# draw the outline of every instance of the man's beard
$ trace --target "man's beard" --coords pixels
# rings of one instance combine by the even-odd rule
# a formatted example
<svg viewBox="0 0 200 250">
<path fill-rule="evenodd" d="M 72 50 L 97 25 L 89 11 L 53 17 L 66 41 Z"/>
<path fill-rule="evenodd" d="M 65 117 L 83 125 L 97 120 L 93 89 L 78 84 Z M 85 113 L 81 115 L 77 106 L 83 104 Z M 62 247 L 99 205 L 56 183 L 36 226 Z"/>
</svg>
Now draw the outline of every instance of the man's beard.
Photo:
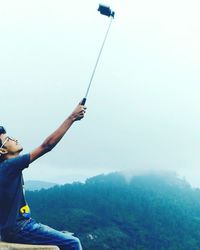
<svg viewBox="0 0 200 250">
<path fill-rule="evenodd" d="M 21 153 L 23 151 L 23 147 L 20 147 L 22 148 L 17 151 L 19 153 Z"/>
<path fill-rule="evenodd" d="M 19 154 L 23 151 L 23 147 L 20 148 L 14 152 L 12 152 L 13 155 L 18 154 Z"/>
</svg>

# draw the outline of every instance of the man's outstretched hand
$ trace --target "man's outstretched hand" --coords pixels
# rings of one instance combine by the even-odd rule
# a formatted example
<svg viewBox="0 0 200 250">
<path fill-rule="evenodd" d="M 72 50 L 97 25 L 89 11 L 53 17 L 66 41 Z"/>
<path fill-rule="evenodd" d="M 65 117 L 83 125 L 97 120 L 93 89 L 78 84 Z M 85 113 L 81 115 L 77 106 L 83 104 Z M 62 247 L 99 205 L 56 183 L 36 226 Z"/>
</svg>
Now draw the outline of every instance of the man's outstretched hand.
<svg viewBox="0 0 200 250">
<path fill-rule="evenodd" d="M 30 162 L 32 162 L 53 149 L 62 138 L 71 126 L 75 120 L 76 121 L 80 120 L 83 118 L 86 111 L 86 107 L 83 105 L 79 104 L 74 110 L 71 114 L 71 115 L 67 117 L 61 125 L 51 134 L 45 139 L 41 145 L 32 151 L 30 153 Z"/>
<path fill-rule="evenodd" d="M 78 104 L 76 108 L 74 110 L 70 116 L 72 120 L 73 121 L 77 121 L 82 119 L 83 118 L 86 111 L 86 107 L 80 104 Z"/>
</svg>

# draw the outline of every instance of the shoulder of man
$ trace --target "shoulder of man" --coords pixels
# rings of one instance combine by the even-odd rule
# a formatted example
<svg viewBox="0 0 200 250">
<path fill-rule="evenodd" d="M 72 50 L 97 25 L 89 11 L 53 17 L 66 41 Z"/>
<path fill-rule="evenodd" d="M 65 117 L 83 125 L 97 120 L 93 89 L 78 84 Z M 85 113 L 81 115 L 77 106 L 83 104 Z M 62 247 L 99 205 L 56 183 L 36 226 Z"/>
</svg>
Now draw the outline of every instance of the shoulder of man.
<svg viewBox="0 0 200 250">
<path fill-rule="evenodd" d="M 21 171 L 29 166 L 30 162 L 30 154 L 24 154 L 16 157 L 5 160 L 4 161 L 0 163 L 0 170 L 4 172 L 6 171 L 11 172 L 17 172 Z"/>
</svg>

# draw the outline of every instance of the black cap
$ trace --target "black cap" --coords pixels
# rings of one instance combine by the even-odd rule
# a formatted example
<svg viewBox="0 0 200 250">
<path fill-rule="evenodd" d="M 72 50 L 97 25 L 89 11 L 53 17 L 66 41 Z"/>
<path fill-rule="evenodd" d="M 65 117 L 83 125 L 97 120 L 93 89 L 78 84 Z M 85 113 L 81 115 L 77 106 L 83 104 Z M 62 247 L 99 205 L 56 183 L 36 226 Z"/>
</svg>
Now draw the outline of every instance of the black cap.
<svg viewBox="0 0 200 250">
<path fill-rule="evenodd" d="M 0 126 L 0 134 L 5 134 L 6 132 L 5 128 L 2 126 Z"/>
</svg>

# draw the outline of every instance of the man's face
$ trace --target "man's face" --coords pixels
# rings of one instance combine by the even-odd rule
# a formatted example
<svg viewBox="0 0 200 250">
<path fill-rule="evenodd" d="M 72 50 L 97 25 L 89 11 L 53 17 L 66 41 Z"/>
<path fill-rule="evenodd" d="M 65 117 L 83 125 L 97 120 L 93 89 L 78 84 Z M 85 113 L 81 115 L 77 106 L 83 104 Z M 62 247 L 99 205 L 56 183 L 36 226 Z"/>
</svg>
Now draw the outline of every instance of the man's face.
<svg viewBox="0 0 200 250">
<path fill-rule="evenodd" d="M 11 137 L 10 137 L 6 134 L 2 134 L 1 133 L 0 138 L 2 142 L 2 144 L 0 146 L 1 147 L 3 143 L 3 148 L 5 148 L 8 152 L 9 153 L 13 154 L 20 153 L 23 149 L 23 147 L 19 144 L 17 140 Z"/>
</svg>

